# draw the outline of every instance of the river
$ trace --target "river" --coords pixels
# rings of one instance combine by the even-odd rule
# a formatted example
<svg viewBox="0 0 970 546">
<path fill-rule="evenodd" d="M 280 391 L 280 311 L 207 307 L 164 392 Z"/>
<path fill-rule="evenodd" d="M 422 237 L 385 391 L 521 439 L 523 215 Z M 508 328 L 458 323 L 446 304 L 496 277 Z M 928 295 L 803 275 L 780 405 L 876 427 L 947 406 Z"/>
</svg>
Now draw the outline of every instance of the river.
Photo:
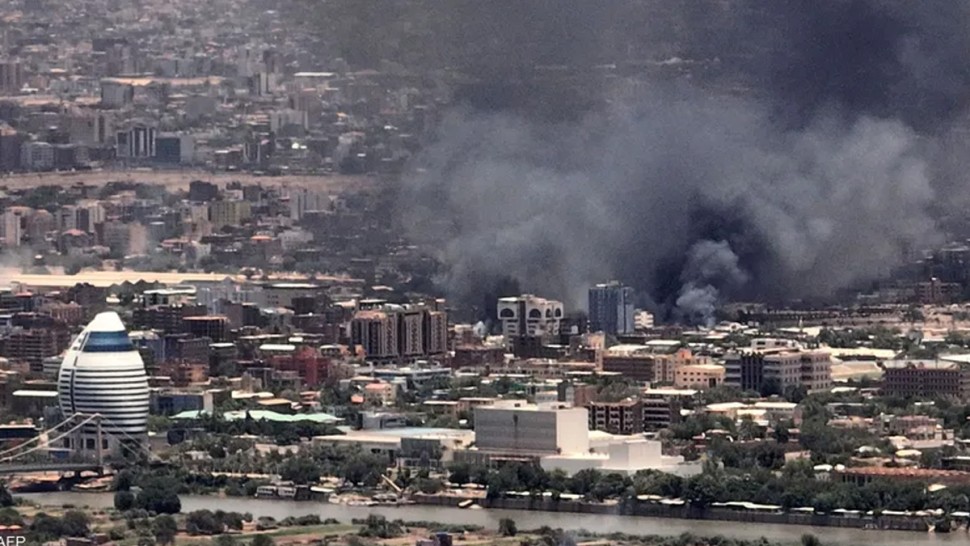
<svg viewBox="0 0 970 546">
<path fill-rule="evenodd" d="M 501 518 L 515 519 L 519 529 L 532 529 L 545 526 L 567 530 L 587 530 L 599 533 L 619 532 L 640 535 L 677 535 L 687 532 L 700 536 L 720 536 L 752 540 L 763 537 L 776 542 L 798 543 L 804 533 L 813 533 L 827 546 L 910 546 L 928 544 L 970 544 L 970 537 L 965 531 L 943 534 L 892 531 L 871 531 L 845 528 L 677 519 L 529 511 L 491 510 L 465 510 L 456 508 L 414 505 L 397 507 L 389 506 L 362 507 L 307 501 L 302 502 L 232 497 L 224 498 L 196 495 L 182 495 L 181 499 L 183 512 L 203 509 L 232 511 L 282 519 L 286 517 L 315 514 L 323 518 L 333 518 L 345 522 L 372 514 L 408 521 L 433 521 L 457 524 L 472 524 L 496 529 Z M 113 493 L 53 492 L 16 494 L 16 496 L 44 505 L 53 506 L 71 505 L 99 509 L 113 507 Z"/>
</svg>

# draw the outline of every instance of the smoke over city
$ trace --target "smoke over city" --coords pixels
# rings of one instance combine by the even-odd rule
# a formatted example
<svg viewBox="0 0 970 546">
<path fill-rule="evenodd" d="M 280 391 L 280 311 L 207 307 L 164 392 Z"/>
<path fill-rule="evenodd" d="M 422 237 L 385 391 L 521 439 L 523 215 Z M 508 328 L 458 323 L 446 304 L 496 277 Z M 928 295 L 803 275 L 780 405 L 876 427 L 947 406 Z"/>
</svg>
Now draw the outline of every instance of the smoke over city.
<svg viewBox="0 0 970 546">
<path fill-rule="evenodd" d="M 472 301 L 497 278 L 512 277 L 523 287 L 582 307 L 589 283 L 617 278 L 639 289 L 649 307 L 681 320 L 709 323 L 718 302 L 731 298 L 783 299 L 824 296 L 840 288 L 884 275 L 901 263 L 905 253 L 942 240 L 935 220 L 963 183 L 943 176 L 958 169 L 966 144 L 953 136 L 970 85 L 968 4 L 946 2 L 784 1 L 684 4 L 647 24 L 638 36 L 666 32 L 661 26 L 677 20 L 678 36 L 665 38 L 681 56 L 667 64 L 699 65 L 697 78 L 641 78 L 640 84 L 616 94 L 616 80 L 602 86 L 599 104 L 570 119 L 538 119 L 511 108 L 458 107 L 443 121 L 436 138 L 414 161 L 415 174 L 404 181 L 403 213 L 412 237 L 434 245 L 446 269 L 443 281 L 453 297 Z M 609 56 L 597 37 L 594 56 L 574 42 L 562 51 L 584 51 L 584 60 Z M 606 24 L 599 17 L 573 25 Z M 549 10 L 569 11 L 558 2 Z M 512 36 L 503 36 L 502 43 L 516 43 Z M 497 68 L 488 77 L 502 78 Z"/>
</svg>

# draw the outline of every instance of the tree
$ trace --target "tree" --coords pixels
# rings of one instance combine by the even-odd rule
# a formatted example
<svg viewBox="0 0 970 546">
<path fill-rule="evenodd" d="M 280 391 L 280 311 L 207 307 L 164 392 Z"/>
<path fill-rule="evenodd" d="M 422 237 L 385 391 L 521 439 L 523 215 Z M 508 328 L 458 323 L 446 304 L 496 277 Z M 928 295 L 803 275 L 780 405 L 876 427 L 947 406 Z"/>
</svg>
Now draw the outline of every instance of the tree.
<svg viewBox="0 0 970 546">
<path fill-rule="evenodd" d="M 186 530 L 191 534 L 205 534 L 209 535 L 222 533 L 224 529 L 224 525 L 218 520 L 213 512 L 209 510 L 199 510 L 188 513 L 186 517 Z"/>
<path fill-rule="evenodd" d="M 0 507 L 9 507 L 15 505 L 15 500 L 10 492 L 7 488 L 5 483 L 0 483 Z"/>
<path fill-rule="evenodd" d="M 307 484 L 316 483 L 319 479 L 321 472 L 320 467 L 310 458 L 300 456 L 287 459 L 280 468 L 279 472 L 282 480 L 292 481 L 298 484 Z"/>
<path fill-rule="evenodd" d="M 62 531 L 65 536 L 76 537 L 85 537 L 89 532 L 89 519 L 86 513 L 76 510 L 68 510 L 61 519 Z"/>
<path fill-rule="evenodd" d="M 384 516 L 376 515 L 372 514 L 365 520 L 364 525 L 358 533 L 358 536 L 384 539 L 397 537 L 403 535 L 403 530 L 399 524 L 395 522 L 388 522 Z"/>
<path fill-rule="evenodd" d="M 235 538 L 231 535 L 219 535 L 214 541 L 214 546 L 236 546 L 237 542 Z"/>
<path fill-rule="evenodd" d="M 275 544 L 274 540 L 270 536 L 263 534 L 257 534 L 253 539 L 250 544 L 250 546 L 274 546 Z"/>
<path fill-rule="evenodd" d="M 114 506 L 118 511 L 125 512 L 132 509 L 135 503 L 135 495 L 127 490 L 118 490 L 114 496 Z"/>
<path fill-rule="evenodd" d="M 157 542 L 164 545 L 173 543 L 178 529 L 176 521 L 171 515 L 164 514 L 159 516 L 152 522 L 153 534 Z"/>
<path fill-rule="evenodd" d="M 516 536 L 517 532 L 517 527 L 515 521 L 509 518 L 502 518 L 499 523 L 499 534 L 504 537 L 511 537 Z"/>
<path fill-rule="evenodd" d="M 811 534 L 804 534 L 801 538 L 801 542 L 802 546 L 821 546 L 821 542 L 815 535 Z"/>
<path fill-rule="evenodd" d="M 160 514 L 175 514 L 181 511 L 181 503 L 176 490 L 176 480 L 155 475 L 141 483 L 141 490 L 135 500 L 135 507 L 143 509 Z"/>
</svg>

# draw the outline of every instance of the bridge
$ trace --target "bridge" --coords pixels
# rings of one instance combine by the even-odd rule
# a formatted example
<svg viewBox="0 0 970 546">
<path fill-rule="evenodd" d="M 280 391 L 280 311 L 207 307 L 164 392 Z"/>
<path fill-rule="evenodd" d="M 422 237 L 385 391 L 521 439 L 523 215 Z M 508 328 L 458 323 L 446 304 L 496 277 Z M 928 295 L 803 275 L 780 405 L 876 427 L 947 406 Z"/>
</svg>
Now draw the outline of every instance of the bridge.
<svg viewBox="0 0 970 546">
<path fill-rule="evenodd" d="M 5 475 L 44 472 L 72 472 L 93 471 L 103 475 L 105 467 L 96 462 L 91 462 L 44 462 L 17 464 L 0 464 L 0 475 Z"/>
<path fill-rule="evenodd" d="M 101 475 L 106 474 L 107 467 L 102 449 L 104 435 L 114 436 L 114 434 L 104 430 L 101 425 L 102 416 L 98 414 L 82 414 L 78 413 L 67 418 L 55 426 L 17 446 L 0 451 L 0 475 L 7 475 L 46 472 L 75 473 L 75 478 L 82 471 L 91 471 Z M 96 459 L 88 461 L 66 460 L 61 461 L 48 459 L 39 461 L 35 460 L 38 455 L 49 454 L 53 446 L 62 439 L 67 437 L 88 423 L 96 425 L 97 435 L 95 442 L 97 449 Z M 134 441 L 142 453 L 147 454 L 149 463 L 157 462 L 157 457 L 133 438 L 122 432 L 127 438 L 120 438 Z M 39 452 L 36 456 L 26 457 L 33 452 Z"/>
</svg>

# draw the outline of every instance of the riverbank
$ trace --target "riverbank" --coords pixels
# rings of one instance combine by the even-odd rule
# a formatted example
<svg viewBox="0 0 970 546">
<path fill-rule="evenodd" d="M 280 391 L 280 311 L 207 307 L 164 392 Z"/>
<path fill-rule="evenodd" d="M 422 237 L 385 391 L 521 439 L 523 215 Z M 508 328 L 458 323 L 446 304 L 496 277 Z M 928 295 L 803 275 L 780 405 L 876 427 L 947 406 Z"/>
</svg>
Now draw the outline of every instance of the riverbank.
<svg viewBox="0 0 970 546">
<path fill-rule="evenodd" d="M 498 528 L 500 519 L 512 518 L 520 529 L 536 529 L 544 526 L 577 532 L 584 530 L 600 534 L 621 533 L 632 535 L 650 535 L 673 536 L 688 533 L 698 536 L 721 536 L 734 539 L 757 540 L 764 538 L 773 542 L 795 544 L 803 534 L 814 534 L 827 546 L 870 546 L 875 543 L 881 546 L 915 546 L 927 544 L 947 544 L 966 543 L 968 538 L 964 531 L 944 534 L 904 531 L 872 531 L 850 527 L 829 527 L 795 524 L 753 523 L 741 521 L 695 520 L 671 518 L 621 516 L 609 514 L 538 511 L 534 510 L 491 508 L 476 510 L 461 509 L 447 505 L 373 506 L 352 506 L 310 501 L 260 500 L 251 498 L 184 495 L 181 499 L 183 512 L 207 509 L 218 509 L 283 519 L 290 516 L 316 515 L 343 521 L 365 518 L 372 514 L 410 521 L 442 521 L 450 524 L 475 525 L 494 530 Z M 56 492 L 19 494 L 15 496 L 46 506 L 61 506 L 65 504 L 94 509 L 106 509 L 113 506 L 113 493 Z"/>
<path fill-rule="evenodd" d="M 458 507 L 465 504 L 477 505 L 483 508 L 520 511 L 535 511 L 622 516 L 702 520 L 780 525 L 793 525 L 811 527 L 831 527 L 848 528 L 872 531 L 902 531 L 927 533 L 932 529 L 935 518 L 929 515 L 920 516 L 847 514 L 825 514 L 782 512 L 763 512 L 717 507 L 697 508 L 686 504 L 674 505 L 646 502 L 612 503 L 593 503 L 570 500 L 556 500 L 545 498 L 500 498 L 464 497 L 449 495 L 424 495 L 418 494 L 411 499 L 419 505 Z M 951 532 L 966 533 L 966 522 L 961 522 L 960 526 Z"/>
</svg>

